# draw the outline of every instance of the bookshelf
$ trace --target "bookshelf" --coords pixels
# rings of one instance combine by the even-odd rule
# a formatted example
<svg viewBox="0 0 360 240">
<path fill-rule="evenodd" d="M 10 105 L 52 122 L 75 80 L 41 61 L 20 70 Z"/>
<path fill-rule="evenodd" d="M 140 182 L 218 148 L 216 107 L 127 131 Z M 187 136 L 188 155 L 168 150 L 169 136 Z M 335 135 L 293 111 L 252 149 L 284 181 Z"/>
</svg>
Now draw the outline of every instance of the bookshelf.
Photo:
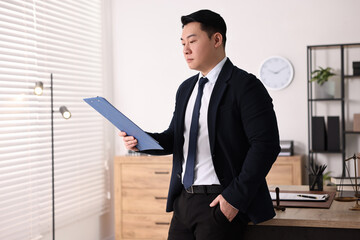
<svg viewBox="0 0 360 240">
<path fill-rule="evenodd" d="M 347 136 L 360 136 L 360 132 L 353 131 L 351 124 L 350 114 L 348 113 L 350 104 L 348 104 L 350 100 L 348 95 L 351 82 L 360 80 L 360 76 L 356 75 L 352 75 L 352 71 L 348 69 L 351 61 L 349 56 L 351 51 L 360 52 L 360 43 L 353 43 L 349 44 L 314 45 L 307 46 L 307 90 L 308 112 L 308 165 L 314 165 L 318 154 L 319 155 L 327 154 L 332 156 L 339 155 L 339 161 L 342 161 L 342 168 L 341 176 L 345 178 L 346 174 L 345 158 L 348 156 L 353 154 L 355 152 L 349 152 L 347 148 Z M 317 111 L 319 104 L 325 105 L 328 108 L 338 109 L 339 125 L 339 150 L 329 150 L 325 149 L 315 150 L 314 143 L 315 143 L 313 134 L 315 130 L 313 119 L 318 115 Z M 316 58 L 316 52 L 319 51 L 325 52 L 324 56 L 328 59 L 321 64 L 328 64 L 334 56 L 326 51 L 338 52 L 337 61 L 340 64 L 335 67 L 339 70 L 340 86 L 340 96 L 321 98 L 315 96 L 315 82 L 310 82 L 311 77 L 313 70 L 318 67 L 328 67 L 328 65 L 320 65 Z M 353 60 L 360 61 L 360 54 L 356 54 L 355 60 L 353 56 Z M 359 148 L 355 149 L 359 152 Z"/>
</svg>

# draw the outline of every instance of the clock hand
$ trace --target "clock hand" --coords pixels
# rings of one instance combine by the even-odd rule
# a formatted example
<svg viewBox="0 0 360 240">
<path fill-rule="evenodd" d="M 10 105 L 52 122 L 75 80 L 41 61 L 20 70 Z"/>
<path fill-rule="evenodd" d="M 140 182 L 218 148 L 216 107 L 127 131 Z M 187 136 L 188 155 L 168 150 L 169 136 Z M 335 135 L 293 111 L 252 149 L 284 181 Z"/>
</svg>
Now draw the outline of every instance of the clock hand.
<svg viewBox="0 0 360 240">
<path fill-rule="evenodd" d="M 273 72 L 276 74 L 277 74 L 286 68 L 288 66 L 285 66 L 283 67 L 277 71 Z"/>
</svg>

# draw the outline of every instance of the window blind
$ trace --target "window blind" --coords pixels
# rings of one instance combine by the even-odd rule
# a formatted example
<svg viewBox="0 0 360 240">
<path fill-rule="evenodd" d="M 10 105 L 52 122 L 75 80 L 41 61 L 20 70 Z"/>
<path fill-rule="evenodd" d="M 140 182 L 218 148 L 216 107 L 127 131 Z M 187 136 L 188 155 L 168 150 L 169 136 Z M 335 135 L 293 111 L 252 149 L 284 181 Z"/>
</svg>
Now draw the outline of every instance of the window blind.
<svg viewBox="0 0 360 240">
<path fill-rule="evenodd" d="M 39 239 L 52 230 L 51 117 L 50 74 L 53 73 L 54 119 L 55 205 L 55 217 L 56 229 L 91 215 L 100 215 L 109 209 L 109 177 L 105 152 L 104 120 L 81 99 L 103 94 L 102 33 L 101 27 L 103 14 L 100 0 L 84 1 L 10 0 L 2 0 L 0 4 L 0 214 L 0 239 Z M 64 104 L 72 113 L 70 120 L 64 120 L 58 110 Z M 40 97 L 33 94 L 36 81 L 44 82 L 44 92 Z"/>
</svg>

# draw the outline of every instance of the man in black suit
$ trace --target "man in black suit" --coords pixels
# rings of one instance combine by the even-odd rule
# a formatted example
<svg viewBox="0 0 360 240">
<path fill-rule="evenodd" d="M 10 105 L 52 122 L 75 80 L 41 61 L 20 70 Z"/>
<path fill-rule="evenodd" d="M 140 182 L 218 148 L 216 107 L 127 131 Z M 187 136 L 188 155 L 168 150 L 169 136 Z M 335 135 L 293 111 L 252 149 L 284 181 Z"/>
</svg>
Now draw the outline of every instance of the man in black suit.
<svg viewBox="0 0 360 240">
<path fill-rule="evenodd" d="M 275 214 L 265 178 L 280 151 L 277 123 L 271 99 L 266 90 L 256 77 L 234 66 L 225 54 L 226 32 L 226 23 L 220 15 L 209 10 L 201 10 L 181 18 L 183 28 L 181 40 L 183 47 L 183 53 L 189 67 L 200 72 L 182 83 L 177 91 L 175 110 L 169 128 L 161 133 L 149 133 L 165 149 L 161 151 L 145 151 L 151 154 L 173 154 L 173 166 L 166 210 L 174 212 L 169 232 L 169 239 L 199 240 L 220 239 L 242 239 L 244 230 L 249 220 L 256 224 L 273 218 Z M 127 149 L 136 151 L 137 139 L 120 131 Z"/>
</svg>

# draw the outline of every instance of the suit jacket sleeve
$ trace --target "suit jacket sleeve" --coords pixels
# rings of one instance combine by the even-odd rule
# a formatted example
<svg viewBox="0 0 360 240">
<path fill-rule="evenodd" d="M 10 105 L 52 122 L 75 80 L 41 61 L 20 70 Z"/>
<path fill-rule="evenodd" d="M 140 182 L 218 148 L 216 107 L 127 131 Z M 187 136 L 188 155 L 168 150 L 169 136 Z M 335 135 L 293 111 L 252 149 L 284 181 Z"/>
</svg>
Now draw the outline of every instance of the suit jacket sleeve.
<svg viewBox="0 0 360 240">
<path fill-rule="evenodd" d="M 227 201 L 242 212 L 246 213 L 261 187 L 263 192 L 264 183 L 266 185 L 265 178 L 280 151 L 278 130 L 276 118 L 273 108 L 272 100 L 259 80 L 254 76 L 250 77 L 242 86 L 237 103 L 241 118 L 239 124 L 242 124 L 249 145 L 249 149 L 246 155 L 240 172 L 223 192 L 222 194 Z M 237 161 L 235 158 L 233 161 Z"/>
<path fill-rule="evenodd" d="M 148 134 L 152 137 L 157 141 L 158 141 L 161 146 L 162 146 L 164 150 L 148 150 L 142 151 L 140 152 L 145 153 L 153 155 L 166 155 L 171 154 L 173 153 L 174 135 L 174 119 L 172 119 L 168 129 L 161 133 L 153 133 L 145 132 Z"/>
</svg>

